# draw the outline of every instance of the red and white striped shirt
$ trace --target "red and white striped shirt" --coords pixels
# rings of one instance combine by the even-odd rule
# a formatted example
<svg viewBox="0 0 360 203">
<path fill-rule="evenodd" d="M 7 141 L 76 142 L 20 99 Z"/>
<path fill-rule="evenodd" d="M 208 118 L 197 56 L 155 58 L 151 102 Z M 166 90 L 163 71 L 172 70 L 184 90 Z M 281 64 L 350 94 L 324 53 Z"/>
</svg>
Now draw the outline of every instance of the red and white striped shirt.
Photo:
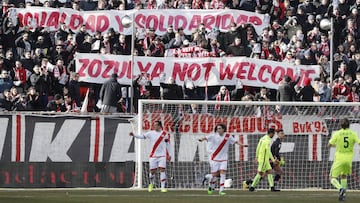
<svg viewBox="0 0 360 203">
<path fill-rule="evenodd" d="M 230 144 L 235 144 L 236 142 L 235 138 L 232 136 L 226 133 L 224 133 L 221 137 L 218 133 L 214 133 L 206 137 L 206 138 L 208 142 L 208 151 L 210 155 L 210 159 L 214 161 L 227 161 L 228 159 L 228 149 Z"/>
</svg>

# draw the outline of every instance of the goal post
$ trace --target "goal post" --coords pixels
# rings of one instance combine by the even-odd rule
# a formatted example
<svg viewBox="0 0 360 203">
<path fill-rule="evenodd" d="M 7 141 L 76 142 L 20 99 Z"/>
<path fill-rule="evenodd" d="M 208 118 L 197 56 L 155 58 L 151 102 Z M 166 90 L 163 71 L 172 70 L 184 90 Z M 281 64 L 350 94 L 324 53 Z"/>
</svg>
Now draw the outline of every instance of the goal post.
<svg viewBox="0 0 360 203">
<path fill-rule="evenodd" d="M 278 186 L 283 189 L 330 189 L 329 174 L 335 150 L 327 146 L 332 133 L 340 128 L 339 119 L 347 117 L 350 121 L 350 127 L 360 135 L 360 112 L 358 103 L 341 103 L 299 102 L 222 101 L 158 100 L 139 100 L 137 119 L 133 119 L 131 123 L 139 135 L 151 130 L 155 120 L 162 120 L 163 128 L 170 133 L 172 149 L 171 160 L 167 165 L 167 187 L 180 189 L 185 188 L 204 188 L 208 186 L 202 184 L 204 175 L 210 172 L 209 160 L 206 142 L 198 142 L 197 140 L 214 132 L 214 128 L 217 124 L 224 123 L 227 127 L 227 131 L 241 142 L 248 145 L 248 147 L 234 145 L 229 148 L 228 168 L 226 177 L 233 180 L 232 188 L 237 189 L 242 188 L 242 181 L 254 177 L 258 168 L 254 161 L 257 143 L 260 137 L 266 134 L 268 128 L 283 129 L 285 134 L 280 153 L 285 158 L 284 173 Z M 135 144 L 136 163 L 135 168 L 135 180 L 134 187 L 140 188 L 147 187 L 149 182 L 148 175 L 149 167 L 148 156 L 150 149 L 148 141 L 136 139 Z M 355 153 L 353 161 L 353 173 L 348 181 L 349 189 L 357 189 L 357 181 L 360 175 L 360 148 L 357 144 L 354 149 Z M 267 189 L 268 183 L 263 179 L 257 187 Z M 158 174 L 156 180 L 159 186 Z"/>
</svg>

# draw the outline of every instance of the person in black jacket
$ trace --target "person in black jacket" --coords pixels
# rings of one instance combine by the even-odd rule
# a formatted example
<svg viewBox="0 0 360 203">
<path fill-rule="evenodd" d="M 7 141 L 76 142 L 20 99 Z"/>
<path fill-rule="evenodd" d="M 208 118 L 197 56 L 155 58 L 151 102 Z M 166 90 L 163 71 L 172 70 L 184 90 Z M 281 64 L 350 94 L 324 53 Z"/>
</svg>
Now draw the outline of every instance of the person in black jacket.
<svg viewBox="0 0 360 203">
<path fill-rule="evenodd" d="M 113 113 L 117 112 L 117 107 L 119 102 L 121 102 L 122 96 L 122 86 L 118 83 L 117 78 L 118 75 L 115 73 L 113 73 L 110 79 L 103 84 L 100 91 L 100 99 L 102 103 L 101 112 L 109 113 Z"/>
<path fill-rule="evenodd" d="M 283 172 L 281 168 L 285 163 L 284 159 L 280 154 L 280 152 L 282 141 L 283 140 L 285 136 L 284 131 L 283 129 L 278 129 L 277 132 L 277 138 L 273 143 L 271 146 L 271 152 L 274 158 L 278 160 L 279 160 L 279 164 L 273 163 L 272 162 L 272 167 L 274 170 L 276 174 L 274 178 L 274 182 L 275 186 L 277 185 L 280 179 Z"/>
</svg>

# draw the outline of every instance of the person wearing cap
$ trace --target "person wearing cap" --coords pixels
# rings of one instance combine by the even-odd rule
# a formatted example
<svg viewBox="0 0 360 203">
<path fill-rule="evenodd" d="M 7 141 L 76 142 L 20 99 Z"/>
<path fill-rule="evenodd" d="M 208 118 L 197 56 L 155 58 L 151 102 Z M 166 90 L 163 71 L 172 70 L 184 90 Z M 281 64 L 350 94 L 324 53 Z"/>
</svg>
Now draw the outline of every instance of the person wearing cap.
<svg viewBox="0 0 360 203">
<path fill-rule="evenodd" d="M 113 113 L 117 112 L 117 107 L 120 102 L 121 102 L 122 98 L 122 86 L 118 83 L 117 79 L 118 75 L 115 73 L 113 73 L 108 81 L 105 82 L 102 86 L 100 92 L 100 96 L 99 98 L 102 104 L 101 108 L 101 112 L 108 113 Z"/>
<path fill-rule="evenodd" d="M 260 138 L 256 150 L 256 161 L 258 164 L 258 168 L 257 170 L 258 172 L 249 188 L 250 193 L 251 192 L 255 191 L 255 188 L 259 182 L 261 178 L 267 176 L 270 188 L 272 192 L 276 192 L 281 190 L 275 189 L 274 184 L 273 171 L 269 160 L 270 160 L 277 165 L 280 161 L 276 159 L 271 152 L 270 145 L 271 147 L 271 139 L 274 137 L 275 133 L 275 129 L 273 128 L 269 128 L 267 132 L 267 134 Z"/>
</svg>

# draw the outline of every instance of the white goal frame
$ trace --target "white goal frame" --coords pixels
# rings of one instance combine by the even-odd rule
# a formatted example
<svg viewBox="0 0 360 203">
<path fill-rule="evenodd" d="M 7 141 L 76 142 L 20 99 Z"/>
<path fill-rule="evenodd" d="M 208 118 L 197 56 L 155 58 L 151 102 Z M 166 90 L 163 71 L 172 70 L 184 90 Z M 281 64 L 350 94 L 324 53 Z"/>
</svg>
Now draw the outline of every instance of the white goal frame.
<svg viewBox="0 0 360 203">
<path fill-rule="evenodd" d="M 216 101 L 182 100 L 139 100 L 138 107 L 138 112 L 136 126 L 137 134 L 143 134 L 142 127 L 142 120 L 144 113 L 144 105 L 150 104 L 159 105 L 169 104 L 172 105 L 189 105 L 193 104 L 202 105 L 209 105 L 242 106 L 248 105 L 255 106 L 276 106 L 287 107 L 301 106 L 326 107 L 330 109 L 341 107 L 345 107 L 358 108 L 360 105 L 359 103 L 351 102 L 288 102 L 276 102 L 248 101 Z M 141 152 L 144 148 L 141 140 L 137 139 L 135 141 L 135 152 L 136 156 L 134 188 L 143 188 L 144 168 L 143 167 L 143 161 L 147 161 L 147 157 L 141 157 Z M 352 115 L 344 114 L 343 117 L 353 116 L 353 118 L 360 120 L 360 114 Z M 343 116 L 341 116 L 336 118 L 338 119 Z M 333 132 L 328 132 L 331 134 Z"/>
</svg>

